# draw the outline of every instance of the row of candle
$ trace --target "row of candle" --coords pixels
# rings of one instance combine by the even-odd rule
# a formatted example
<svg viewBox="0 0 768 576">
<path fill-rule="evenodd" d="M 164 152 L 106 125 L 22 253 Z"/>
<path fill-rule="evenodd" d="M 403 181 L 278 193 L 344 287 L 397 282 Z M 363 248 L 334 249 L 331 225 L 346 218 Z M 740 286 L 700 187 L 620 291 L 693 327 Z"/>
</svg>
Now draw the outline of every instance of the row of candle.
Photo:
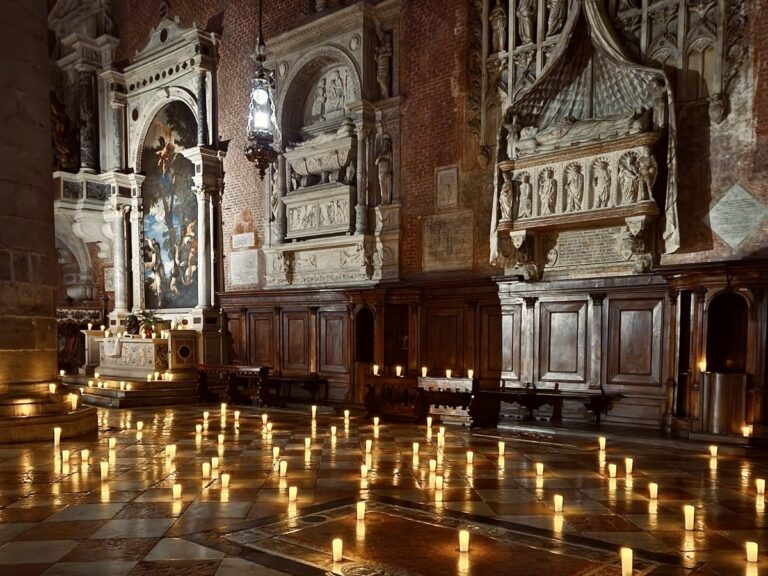
<svg viewBox="0 0 768 576">
<path fill-rule="evenodd" d="M 399 365 L 395 365 L 395 373 L 397 377 L 403 377 L 403 366 Z M 375 363 L 372 368 L 372 372 L 374 376 L 378 376 L 380 371 L 380 367 Z M 428 367 L 421 367 L 421 377 L 425 379 L 428 375 Z M 451 369 L 445 369 L 445 378 L 452 378 L 453 372 Z M 473 379 L 474 375 L 474 369 L 467 369 L 467 378 Z"/>
</svg>

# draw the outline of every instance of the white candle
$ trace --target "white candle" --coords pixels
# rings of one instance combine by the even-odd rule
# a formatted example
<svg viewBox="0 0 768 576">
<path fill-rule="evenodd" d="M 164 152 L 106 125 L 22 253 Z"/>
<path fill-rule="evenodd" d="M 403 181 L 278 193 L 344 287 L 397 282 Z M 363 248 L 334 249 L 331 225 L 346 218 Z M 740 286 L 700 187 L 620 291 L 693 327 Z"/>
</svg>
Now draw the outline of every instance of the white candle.
<svg viewBox="0 0 768 576">
<path fill-rule="evenodd" d="M 563 509 L 563 496 L 559 494 L 555 494 L 554 497 L 554 509 L 556 513 L 562 513 Z"/>
<path fill-rule="evenodd" d="M 366 478 L 368 474 L 368 468 L 366 464 L 362 464 L 360 468 L 361 479 L 362 478 Z"/>
<path fill-rule="evenodd" d="M 80 453 L 81 455 L 81 460 L 82 462 L 87 464 L 89 459 L 89 455 L 90 453 L 88 449 L 82 449 Z"/>
<path fill-rule="evenodd" d="M 206 479 L 210 478 L 211 468 L 211 463 L 207 462 L 203 462 L 205 463 L 202 463 L 202 476 L 205 480 Z"/>
<path fill-rule="evenodd" d="M 606 447 L 606 438 L 601 436 L 601 437 L 598 438 L 599 449 L 602 451 L 604 451 Z"/>
<path fill-rule="evenodd" d="M 219 457 L 215 456 L 211 458 L 211 466 L 212 470 L 214 470 L 218 469 L 220 462 Z"/>
<path fill-rule="evenodd" d="M 422 366 L 421 371 L 422 378 L 426 378 L 427 376 L 428 371 L 427 367 L 423 367 Z"/>
<path fill-rule="evenodd" d="M 331 435 L 332 437 L 336 436 L 337 431 L 337 427 L 334 425 L 333 424 L 330 428 Z"/>
<path fill-rule="evenodd" d="M 88 323 L 87 326 L 87 328 L 89 331 L 93 329 L 93 323 Z"/>
<path fill-rule="evenodd" d="M 759 478 L 758 477 L 755 481 L 756 486 L 757 494 L 762 495 L 765 493 L 765 486 L 766 482 L 765 479 Z"/>
<path fill-rule="evenodd" d="M 290 486 L 288 490 L 288 498 L 289 502 L 295 502 L 297 499 L 297 493 L 298 489 L 297 486 Z"/>
<path fill-rule="evenodd" d="M 110 331 L 108 330 L 107 329 L 104 333 L 105 337 L 108 338 L 110 337 Z"/>
<path fill-rule="evenodd" d="M 196 424 L 195 428 L 197 436 L 198 434 L 199 436 L 202 432 L 203 428 L 202 424 Z"/>
<path fill-rule="evenodd" d="M 464 553 L 469 552 L 469 539 L 470 535 L 468 530 L 461 530 L 459 533 L 459 552 Z"/>
<path fill-rule="evenodd" d="M 649 496 L 651 500 L 656 500 L 658 496 L 658 484 L 654 482 L 652 482 L 648 484 L 649 494 Z"/>
<path fill-rule="evenodd" d="M 223 473 L 221 476 L 221 484 L 223 488 L 228 488 L 230 484 L 231 475 L 228 473 Z"/>
<path fill-rule="evenodd" d="M 498 444 L 498 450 L 499 456 L 504 456 L 505 454 L 505 442 L 501 441 L 499 441 Z"/>
<path fill-rule="evenodd" d="M 472 451 L 467 451 L 466 456 L 466 461 L 468 465 L 469 465 L 473 464 L 474 454 Z"/>
<path fill-rule="evenodd" d="M 273 428 L 273 422 L 267 422 L 266 424 L 266 428 L 267 432 L 271 432 Z"/>
<path fill-rule="evenodd" d="M 436 471 L 437 463 L 435 459 L 430 459 L 429 462 L 429 470 L 430 472 L 434 472 Z"/>
<path fill-rule="evenodd" d="M 261 416 L 262 422 L 265 427 L 268 421 L 268 414 L 264 413 Z"/>
<path fill-rule="evenodd" d="M 684 514 L 685 530 L 694 530 L 694 521 L 695 509 L 693 505 L 684 505 Z"/>
<path fill-rule="evenodd" d="M 311 447 L 311 438 L 306 436 L 304 440 L 305 450 L 309 450 Z"/>
<path fill-rule="evenodd" d="M 53 383 L 51 383 L 48 385 L 49 393 L 54 394 L 56 391 L 57 385 Z"/>
<path fill-rule="evenodd" d="M 66 376 L 65 375 L 65 370 L 60 370 L 59 373 L 60 377 Z"/>
<path fill-rule="evenodd" d="M 349 420 L 350 415 L 350 411 L 347 409 L 348 410 L 344 410 L 344 418 L 345 420 Z"/>
<path fill-rule="evenodd" d="M 110 437 L 108 440 L 108 444 L 109 450 L 115 450 L 117 442 L 117 439 L 114 437 Z"/>
<path fill-rule="evenodd" d="M 131 391 L 132 389 L 132 385 L 131 383 L 127 383 L 126 386 L 126 391 Z"/>
<path fill-rule="evenodd" d="M 280 452 L 280 448 L 278 446 L 274 446 L 272 451 L 273 459 L 273 461 L 277 461 L 279 457 Z"/>
<path fill-rule="evenodd" d="M 204 421 L 207 421 L 209 418 L 209 411 L 204 411 L 203 413 L 203 417 Z"/>
<path fill-rule="evenodd" d="M 315 419 L 317 414 L 317 407 L 316 405 L 312 405 L 311 408 L 311 415 L 312 419 Z"/>
<path fill-rule="evenodd" d="M 281 460 L 279 466 L 279 476 L 282 477 L 286 477 L 287 473 L 287 468 L 288 464 L 286 460 Z"/>
<path fill-rule="evenodd" d="M 413 442 L 412 445 L 412 451 L 414 455 L 418 455 L 420 446 L 419 443 L 420 442 Z"/>
<path fill-rule="evenodd" d="M 614 463 L 612 463 L 608 465 L 609 475 L 610 478 L 614 478 L 616 477 L 617 469 L 617 465 Z"/>
<path fill-rule="evenodd" d="M 747 562 L 753 563 L 758 562 L 758 555 L 759 551 L 758 542 L 748 541 L 745 546 L 746 548 L 746 552 Z"/>
<path fill-rule="evenodd" d="M 621 566 L 622 576 L 633 576 L 633 551 L 631 548 L 623 547 L 620 550 Z"/>
<path fill-rule="evenodd" d="M 544 464 L 540 462 L 537 462 L 535 466 L 536 468 L 536 475 L 539 477 L 543 476 L 544 472 Z"/>
<path fill-rule="evenodd" d="M 377 416 L 373 418 L 373 423 L 374 427 L 378 427 L 380 422 L 380 417 Z"/>
<path fill-rule="evenodd" d="M 442 475 L 437 475 L 435 479 L 435 489 L 439 491 L 443 489 L 444 483 L 444 479 Z"/>
<path fill-rule="evenodd" d="M 101 478 L 102 482 L 106 481 L 108 477 L 109 465 L 110 464 L 106 461 L 102 461 L 101 463 L 100 461 L 100 470 Z"/>
<path fill-rule="evenodd" d="M 160 372 L 155 370 L 154 375 L 155 380 L 159 380 L 160 378 Z M 153 333 L 153 338 L 155 337 Z"/>
<path fill-rule="evenodd" d="M 59 446 L 60 444 L 62 432 L 62 428 L 60 427 L 54 427 L 53 430 L 54 446 Z"/>
<path fill-rule="evenodd" d="M 628 475 L 632 474 L 633 468 L 633 459 L 631 458 L 625 458 L 625 470 L 627 475 Z"/>
<path fill-rule="evenodd" d="M 70 450 L 65 449 L 61 451 L 61 453 L 62 461 L 66 462 L 69 461 L 70 457 Z"/>
<path fill-rule="evenodd" d="M 429 416 L 427 416 L 426 419 L 426 426 L 429 430 L 432 426 L 433 420 L 433 417 Z"/>
<path fill-rule="evenodd" d="M 451 369 L 446 369 L 445 374 L 446 374 L 446 378 L 450 379 L 451 377 L 452 372 Z"/>
<path fill-rule="evenodd" d="M 342 561 L 343 551 L 343 542 L 341 538 L 335 538 L 332 542 L 332 556 L 333 562 L 338 562 Z"/>
<path fill-rule="evenodd" d="M 473 379 L 474 375 L 474 371 L 473 369 L 469 369 L 467 373 L 467 377 L 470 379 Z"/>
<path fill-rule="evenodd" d="M 126 381 L 120 381 L 119 384 L 119 389 L 123 391 L 125 390 L 126 383 L 124 382 Z"/>
<path fill-rule="evenodd" d="M 142 421 L 138 421 L 136 424 L 136 430 L 138 431 L 142 431 L 144 425 Z"/>
<path fill-rule="evenodd" d="M 750 426 L 746 425 L 741 427 L 741 429 L 743 437 L 749 437 L 751 433 Z"/>
<path fill-rule="evenodd" d="M 366 509 L 366 505 L 365 501 L 358 501 L 356 507 L 356 516 L 357 520 L 363 520 L 365 519 Z"/>
<path fill-rule="evenodd" d="M 105 331 L 106 327 L 106 326 L 102 324 L 101 326 L 100 324 L 100 331 Z"/>
<path fill-rule="evenodd" d="M 177 448 L 175 444 L 171 444 L 166 447 L 166 453 L 168 458 L 173 459 L 176 457 Z"/>
<path fill-rule="evenodd" d="M 178 483 L 175 483 L 172 488 L 173 492 L 173 499 L 175 500 L 179 500 L 181 499 L 182 489 L 182 485 Z"/>
<path fill-rule="evenodd" d="M 94 374 L 94 378 L 98 380 L 100 377 L 100 373 L 96 372 Z"/>
<path fill-rule="evenodd" d="M 372 440 L 370 439 L 366 439 L 365 442 L 365 453 L 367 454 L 371 453 L 372 449 Z"/>
<path fill-rule="evenodd" d="M 239 421 L 241 413 L 239 410 L 235 410 L 234 413 L 234 417 L 235 421 Z"/>
<path fill-rule="evenodd" d="M 374 375 L 378 376 L 379 372 L 379 366 L 376 364 L 374 364 L 373 367 L 373 375 Z"/>
<path fill-rule="evenodd" d="M 221 415 L 225 415 L 226 414 L 227 404 L 225 403 L 221 403 L 220 407 Z"/>
<path fill-rule="evenodd" d="M 72 411 L 73 411 L 77 410 L 78 400 L 78 395 L 73 393 L 69 395 L 70 407 Z"/>
<path fill-rule="evenodd" d="M 717 457 L 718 453 L 718 446 L 716 445 L 710 445 L 709 448 L 710 457 L 715 458 Z"/>
<path fill-rule="evenodd" d="M 218 437 L 218 443 L 219 445 L 223 445 L 224 444 L 225 436 L 224 434 L 219 434 Z"/>
<path fill-rule="evenodd" d="M 398 365 L 395 368 L 397 378 L 398 376 L 399 378 L 402 374 L 402 366 Z"/>
</svg>

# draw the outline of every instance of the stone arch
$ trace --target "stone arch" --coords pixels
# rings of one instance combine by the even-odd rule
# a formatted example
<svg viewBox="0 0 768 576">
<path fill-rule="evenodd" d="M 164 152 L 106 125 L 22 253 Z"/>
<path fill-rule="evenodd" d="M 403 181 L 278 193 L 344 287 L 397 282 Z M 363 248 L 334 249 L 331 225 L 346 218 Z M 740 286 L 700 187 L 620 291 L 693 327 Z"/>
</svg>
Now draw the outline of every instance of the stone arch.
<svg viewBox="0 0 768 576">
<path fill-rule="evenodd" d="M 199 121 L 197 100 L 191 92 L 184 88 L 176 86 L 171 86 L 158 89 L 146 103 L 140 113 L 137 122 L 140 128 L 132 142 L 129 156 L 133 161 L 134 172 L 141 172 L 142 168 L 141 163 L 142 150 L 143 144 L 152 122 L 159 111 L 165 106 L 174 101 L 180 101 L 188 107 L 197 121 Z M 134 106 L 129 101 L 129 111 Z"/>
<path fill-rule="evenodd" d="M 360 100 L 362 96 L 361 75 L 358 65 L 346 51 L 336 46 L 322 46 L 311 51 L 297 61 L 290 69 L 278 93 L 276 103 L 276 113 L 284 140 L 290 140 L 303 125 L 303 119 L 304 105 L 307 97 L 314 84 L 324 72 L 336 66 L 343 66 L 349 69 L 353 100 Z"/>
</svg>

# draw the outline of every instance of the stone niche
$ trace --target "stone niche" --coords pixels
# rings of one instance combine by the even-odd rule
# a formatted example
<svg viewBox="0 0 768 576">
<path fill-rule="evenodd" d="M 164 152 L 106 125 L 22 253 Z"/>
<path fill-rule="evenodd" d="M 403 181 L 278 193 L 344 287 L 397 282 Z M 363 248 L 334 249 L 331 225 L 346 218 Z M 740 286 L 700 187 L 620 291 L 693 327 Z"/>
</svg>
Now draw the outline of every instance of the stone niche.
<svg viewBox="0 0 768 576">
<path fill-rule="evenodd" d="M 527 281 L 573 277 L 620 275 L 649 272 L 660 252 L 673 252 L 679 248 L 677 217 L 677 177 L 674 102 L 664 71 L 633 64 L 608 31 L 611 25 L 599 2 L 588 1 L 571 10 L 548 66 L 531 86 L 523 90 L 504 112 L 498 138 L 498 161 L 491 238 L 491 259 L 510 275 L 522 276 Z"/>
<path fill-rule="evenodd" d="M 369 285 L 398 279 L 398 257 L 400 197 L 400 101 L 397 69 L 400 1 L 388 0 L 372 6 L 365 1 L 315 16 L 311 22 L 270 40 L 268 66 L 275 71 L 275 115 L 281 131 L 276 140 L 279 156 L 266 181 L 265 272 L 262 282 L 266 288 Z"/>
</svg>

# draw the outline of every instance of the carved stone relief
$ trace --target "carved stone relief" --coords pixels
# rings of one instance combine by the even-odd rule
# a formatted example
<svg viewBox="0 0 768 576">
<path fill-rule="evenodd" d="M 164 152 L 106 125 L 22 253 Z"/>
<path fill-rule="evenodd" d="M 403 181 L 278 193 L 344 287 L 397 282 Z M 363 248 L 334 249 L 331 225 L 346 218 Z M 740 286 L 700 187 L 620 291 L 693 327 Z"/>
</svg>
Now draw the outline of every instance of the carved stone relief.
<svg viewBox="0 0 768 576">
<path fill-rule="evenodd" d="M 305 117 L 305 125 L 343 115 L 345 103 L 353 98 L 353 92 L 350 80 L 350 70 L 344 66 L 340 66 L 325 72 L 319 79 L 309 100 L 311 106 Z"/>
</svg>

